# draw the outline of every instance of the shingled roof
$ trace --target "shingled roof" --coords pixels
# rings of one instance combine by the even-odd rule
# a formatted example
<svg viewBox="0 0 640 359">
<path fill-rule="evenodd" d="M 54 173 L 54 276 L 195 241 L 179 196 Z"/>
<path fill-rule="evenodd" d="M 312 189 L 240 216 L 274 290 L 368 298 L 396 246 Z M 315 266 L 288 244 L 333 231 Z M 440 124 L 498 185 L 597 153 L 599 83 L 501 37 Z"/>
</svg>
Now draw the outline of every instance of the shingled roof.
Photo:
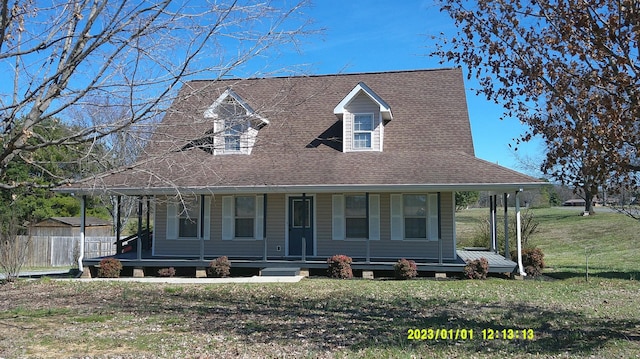
<svg viewBox="0 0 640 359">
<path fill-rule="evenodd" d="M 197 193 L 227 190 L 245 192 L 278 191 L 419 190 L 509 189 L 539 186 L 541 181 L 475 157 L 461 69 L 424 70 L 316 76 L 282 77 L 239 80 L 192 81 L 185 84 L 135 166 L 105 173 L 61 189 L 66 192 L 89 193 L 156 194 L 187 190 Z M 192 145 L 212 131 L 212 120 L 204 116 L 205 111 L 228 89 L 232 89 L 257 114 L 269 122 L 259 130 L 253 151 L 249 154 L 216 155 Z M 393 112 L 393 120 L 384 122 L 384 151 L 342 152 L 342 124 L 333 110 L 359 83 L 363 83 L 385 101 Z"/>
</svg>

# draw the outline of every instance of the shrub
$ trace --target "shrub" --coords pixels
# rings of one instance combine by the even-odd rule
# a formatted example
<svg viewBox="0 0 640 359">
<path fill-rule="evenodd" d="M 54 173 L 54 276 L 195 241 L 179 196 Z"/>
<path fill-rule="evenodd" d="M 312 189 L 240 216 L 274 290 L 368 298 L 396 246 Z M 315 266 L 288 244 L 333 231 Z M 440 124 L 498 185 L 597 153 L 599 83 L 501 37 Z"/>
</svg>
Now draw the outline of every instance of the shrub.
<svg viewBox="0 0 640 359">
<path fill-rule="evenodd" d="M 402 258 L 394 264 L 394 268 L 395 278 L 398 279 L 404 280 L 413 278 L 417 276 L 417 266 L 415 261 Z"/>
<path fill-rule="evenodd" d="M 168 268 L 162 268 L 158 270 L 158 276 L 163 277 L 174 277 L 176 273 L 175 269 L 174 267 L 170 267 Z"/>
<path fill-rule="evenodd" d="M 347 279 L 354 277 L 351 268 L 352 258 L 345 255 L 335 255 L 327 259 L 328 265 L 328 276 L 332 278 Z"/>
<path fill-rule="evenodd" d="M 473 279 L 486 279 L 489 269 L 489 264 L 486 258 L 482 257 L 482 258 L 476 260 L 468 261 L 464 269 L 464 274 L 466 278 Z"/>
<path fill-rule="evenodd" d="M 524 269 L 526 274 L 533 277 L 541 275 L 544 267 L 544 255 L 541 249 L 537 248 L 526 248 L 522 250 L 522 261 Z M 511 260 L 517 262 L 517 250 L 511 250 Z"/>
<path fill-rule="evenodd" d="M 226 256 L 222 256 L 211 261 L 207 270 L 208 275 L 212 277 L 221 278 L 228 277 L 230 274 L 230 270 L 231 264 Z"/>
<path fill-rule="evenodd" d="M 121 263 L 118 259 L 114 258 L 105 258 L 100 261 L 98 272 L 98 277 L 105 278 L 118 278 L 123 267 Z"/>
</svg>

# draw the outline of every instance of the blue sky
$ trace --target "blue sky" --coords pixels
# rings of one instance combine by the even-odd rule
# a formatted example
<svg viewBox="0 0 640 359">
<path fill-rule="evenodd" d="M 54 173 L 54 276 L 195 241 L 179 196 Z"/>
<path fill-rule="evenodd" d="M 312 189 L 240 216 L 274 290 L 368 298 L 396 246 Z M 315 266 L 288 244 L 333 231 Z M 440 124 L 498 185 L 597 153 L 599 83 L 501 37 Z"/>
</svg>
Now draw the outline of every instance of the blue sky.
<svg viewBox="0 0 640 359">
<path fill-rule="evenodd" d="M 314 20 L 314 27 L 324 29 L 323 35 L 303 39 L 300 48 L 301 53 L 283 51 L 278 58 L 270 59 L 272 67 L 298 67 L 303 65 L 304 71 L 310 74 L 323 74 L 428 69 L 453 66 L 453 64 L 439 64 L 439 59 L 426 56 L 433 48 L 434 41 L 430 36 L 439 34 L 452 35 L 456 30 L 452 20 L 430 1 L 410 0 L 397 1 L 373 0 L 316 0 L 311 8 L 304 12 Z M 514 169 L 536 175 L 522 166 L 508 145 L 515 144 L 514 139 L 525 130 L 516 119 L 499 121 L 503 108 L 475 94 L 476 81 L 464 79 L 467 90 L 467 101 L 477 157 Z M 543 148 L 539 141 L 520 146 L 518 152 L 519 156 L 540 162 Z"/>
</svg>

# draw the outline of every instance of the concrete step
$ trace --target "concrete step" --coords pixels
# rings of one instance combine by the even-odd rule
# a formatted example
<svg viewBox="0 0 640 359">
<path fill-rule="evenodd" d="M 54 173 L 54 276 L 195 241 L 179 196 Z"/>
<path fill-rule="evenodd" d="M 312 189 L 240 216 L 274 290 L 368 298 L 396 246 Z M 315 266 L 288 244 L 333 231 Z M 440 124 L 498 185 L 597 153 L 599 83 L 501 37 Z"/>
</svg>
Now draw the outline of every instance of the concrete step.
<svg viewBox="0 0 640 359">
<path fill-rule="evenodd" d="M 300 275 L 300 272 L 301 268 L 289 267 L 281 267 L 283 268 L 275 267 L 271 267 L 267 268 L 264 268 L 260 270 L 260 276 L 296 276 Z"/>
</svg>

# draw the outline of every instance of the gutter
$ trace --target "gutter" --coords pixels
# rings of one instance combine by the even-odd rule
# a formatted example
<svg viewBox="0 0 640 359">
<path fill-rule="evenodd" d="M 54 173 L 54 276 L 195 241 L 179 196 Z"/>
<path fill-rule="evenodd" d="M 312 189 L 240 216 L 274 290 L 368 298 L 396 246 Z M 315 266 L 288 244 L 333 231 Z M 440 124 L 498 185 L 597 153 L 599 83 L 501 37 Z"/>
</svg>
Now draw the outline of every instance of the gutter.
<svg viewBox="0 0 640 359">
<path fill-rule="evenodd" d="M 523 183 L 478 183 L 456 184 L 346 184 L 324 185 L 320 184 L 310 185 L 275 185 L 245 186 L 205 186 L 183 187 L 120 187 L 90 188 L 76 188 L 62 187 L 54 189 L 55 192 L 88 195 L 108 194 L 117 195 L 174 195 L 178 193 L 184 194 L 201 195 L 236 193 L 328 193 L 351 192 L 397 192 L 395 193 L 424 191 L 433 192 L 478 191 L 511 192 L 539 188 L 550 184 L 546 182 L 527 182 Z"/>
</svg>

